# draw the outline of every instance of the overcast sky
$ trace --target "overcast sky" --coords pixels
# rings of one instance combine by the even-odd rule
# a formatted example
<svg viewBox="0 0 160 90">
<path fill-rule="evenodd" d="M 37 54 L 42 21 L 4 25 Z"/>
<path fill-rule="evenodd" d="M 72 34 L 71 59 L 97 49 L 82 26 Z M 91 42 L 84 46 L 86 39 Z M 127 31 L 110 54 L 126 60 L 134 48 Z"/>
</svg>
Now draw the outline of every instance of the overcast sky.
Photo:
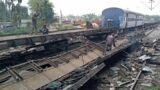
<svg viewBox="0 0 160 90">
<path fill-rule="evenodd" d="M 90 13 L 94 13 L 98 15 L 101 15 L 102 10 L 109 7 L 117 7 L 130 10 L 136 12 L 143 13 L 141 14 L 156 15 L 160 15 L 160 0 L 155 0 L 155 3 L 154 1 L 153 6 L 157 6 L 156 7 L 153 11 L 149 10 L 149 6 L 150 6 L 149 0 L 51 0 L 49 1 L 53 3 L 55 12 L 59 14 L 61 9 L 64 16 L 65 15 L 71 15 L 69 14 L 76 15 L 80 15 Z M 27 6 L 27 4 L 28 0 L 23 0 L 22 6 L 23 5 Z"/>
</svg>

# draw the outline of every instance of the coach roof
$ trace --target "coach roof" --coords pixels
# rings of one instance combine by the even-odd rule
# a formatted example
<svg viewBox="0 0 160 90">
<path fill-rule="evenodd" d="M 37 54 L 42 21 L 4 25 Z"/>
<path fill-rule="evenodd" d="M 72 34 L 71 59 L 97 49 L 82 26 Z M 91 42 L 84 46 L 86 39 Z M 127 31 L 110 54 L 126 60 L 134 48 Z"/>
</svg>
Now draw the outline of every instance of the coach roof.
<svg viewBox="0 0 160 90">
<path fill-rule="evenodd" d="M 102 11 L 105 12 L 106 10 L 113 9 L 119 10 L 125 13 L 131 13 L 139 15 L 142 15 L 143 17 L 143 14 L 135 12 L 128 10 L 123 9 L 115 7 L 109 7 L 111 8 L 107 8 Z"/>
</svg>

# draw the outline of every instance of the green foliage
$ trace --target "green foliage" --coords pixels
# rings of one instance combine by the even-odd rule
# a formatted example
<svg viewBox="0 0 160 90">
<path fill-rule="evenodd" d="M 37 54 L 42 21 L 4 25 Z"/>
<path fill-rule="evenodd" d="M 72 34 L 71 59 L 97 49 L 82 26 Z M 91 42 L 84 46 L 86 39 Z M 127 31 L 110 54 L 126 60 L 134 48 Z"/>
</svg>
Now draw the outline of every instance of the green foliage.
<svg viewBox="0 0 160 90">
<path fill-rule="evenodd" d="M 74 28 L 73 25 L 69 24 L 64 24 L 60 26 L 58 30 L 62 30 L 73 29 Z"/>
<path fill-rule="evenodd" d="M 7 0 L 7 3 L 2 2 L 5 0 L 0 0 L 0 21 L 4 21 L 11 22 L 14 24 L 12 25 L 19 26 L 20 26 L 22 17 L 24 19 L 28 18 L 28 8 L 27 7 L 23 7 L 20 5 L 22 2 L 22 0 Z M 18 1 L 18 2 L 16 5 L 15 2 Z"/>
<path fill-rule="evenodd" d="M 22 0 L 18 0 L 18 3 L 22 3 Z"/>
<path fill-rule="evenodd" d="M 7 3 L 9 7 L 9 11 L 8 9 L 9 13 L 8 13 L 10 16 L 11 21 L 10 19 L 11 22 L 12 20 L 13 25 L 18 27 L 19 25 L 20 27 L 21 21 L 21 15 L 22 17 L 21 12 L 22 12 L 21 9 L 21 5 L 20 5 L 22 2 L 22 0 L 10 0 L 12 1 L 8 1 L 8 3 Z M 18 1 L 18 3 L 16 4 L 13 2 Z"/>
<path fill-rule="evenodd" d="M 70 20 L 83 19 L 81 20 L 89 21 L 93 20 L 100 19 L 100 16 L 92 13 L 90 14 L 85 14 L 81 16 L 77 16 L 71 15 L 66 16 L 66 18 L 68 18 Z"/>
<path fill-rule="evenodd" d="M 148 22 L 156 22 L 160 21 L 160 16 L 159 15 L 155 15 L 149 16 L 150 15 L 145 15 L 145 21 Z"/>
<path fill-rule="evenodd" d="M 27 34 L 31 32 L 31 28 L 25 27 L 20 27 L 22 28 L 18 28 L 14 30 L 0 31 L 0 36 L 4 36 L 13 35 L 26 34 Z"/>
<path fill-rule="evenodd" d="M 31 10 L 33 11 L 31 12 L 40 12 L 42 10 L 40 9 L 42 5 L 43 6 L 41 1 L 43 0 L 29 0 L 28 5 L 29 5 Z"/>
<path fill-rule="evenodd" d="M 159 86 L 155 85 L 154 85 L 148 90 L 160 90 L 160 84 Z"/>
<path fill-rule="evenodd" d="M 20 2 L 18 2 L 18 3 L 14 8 L 16 9 L 12 12 L 14 12 L 13 16 L 13 20 L 14 22 L 12 23 L 16 25 L 14 26 L 20 26 L 21 22 L 21 9 Z"/>
<path fill-rule="evenodd" d="M 27 19 L 29 17 L 28 14 L 28 8 L 23 6 L 21 6 L 21 19 Z"/>
<path fill-rule="evenodd" d="M 99 18 L 100 17 L 92 13 L 90 14 L 86 14 L 82 16 L 83 19 L 87 21 L 91 21 L 91 20 Z"/>
<path fill-rule="evenodd" d="M 53 25 L 57 30 L 62 31 L 69 29 L 73 29 L 75 27 L 71 24 L 62 24 L 54 23 L 54 25 Z"/>
<path fill-rule="evenodd" d="M 6 12 L 6 8 L 4 2 L 0 1 L 0 21 L 4 21 L 6 13 L 5 10 Z"/>
<path fill-rule="evenodd" d="M 37 27 L 41 28 L 44 24 L 44 21 L 42 19 L 38 19 L 37 22 Z"/>
<path fill-rule="evenodd" d="M 50 0 L 29 0 L 28 5 L 29 3 L 30 8 L 32 11 L 33 12 L 39 13 L 40 14 L 39 19 L 43 20 L 45 22 L 52 23 L 54 19 L 53 15 L 54 17 L 54 12 L 52 8 L 53 8 L 53 6 L 51 2 L 48 1 Z"/>
<path fill-rule="evenodd" d="M 79 16 L 69 15 L 65 17 L 68 18 L 70 20 L 76 20 L 78 18 L 82 18 Z"/>
</svg>

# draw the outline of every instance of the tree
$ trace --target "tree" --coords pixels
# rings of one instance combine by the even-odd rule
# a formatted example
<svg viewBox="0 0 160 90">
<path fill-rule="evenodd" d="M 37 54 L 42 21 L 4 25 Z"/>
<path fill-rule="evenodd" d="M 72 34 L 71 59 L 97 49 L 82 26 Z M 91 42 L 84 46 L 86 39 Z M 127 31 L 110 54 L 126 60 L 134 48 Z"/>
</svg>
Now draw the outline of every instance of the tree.
<svg viewBox="0 0 160 90">
<path fill-rule="evenodd" d="M 24 6 L 21 6 L 21 19 L 27 19 L 28 17 L 28 8 Z"/>
<path fill-rule="evenodd" d="M 15 26 L 19 27 L 21 23 L 21 5 L 20 5 L 22 2 L 22 0 L 17 0 L 18 2 L 15 6 L 14 1 L 16 0 L 12 0 L 10 1 L 11 3 L 11 14 L 12 22 Z"/>
<path fill-rule="evenodd" d="M 160 20 L 160 16 L 156 15 L 150 15 L 152 16 L 148 15 L 145 15 L 144 18 L 145 22 L 159 22 Z"/>
<path fill-rule="evenodd" d="M 73 15 L 69 15 L 65 17 L 70 20 L 75 20 L 77 17 Z"/>
<path fill-rule="evenodd" d="M 100 17 L 92 13 L 90 14 L 88 14 L 82 15 L 82 18 L 87 21 L 91 21 L 91 20 L 99 18 Z"/>
<path fill-rule="evenodd" d="M 6 10 L 5 3 L 2 1 L 0 1 L 0 21 L 4 21 L 6 14 Z"/>
<path fill-rule="evenodd" d="M 39 13 L 40 14 L 39 19 L 44 22 L 51 23 L 53 22 L 54 18 L 54 12 L 52 8 L 53 8 L 53 6 L 51 2 L 48 1 L 50 0 L 29 0 L 28 5 L 29 3 L 30 8 L 33 13 Z"/>
<path fill-rule="evenodd" d="M 23 19 L 28 18 L 28 8 L 27 7 L 23 7 L 21 6 L 22 0 L 0 0 L 0 21 L 11 22 L 12 22 L 13 25 L 18 27 L 19 25 L 20 27 L 21 22 L 22 17 Z"/>
</svg>

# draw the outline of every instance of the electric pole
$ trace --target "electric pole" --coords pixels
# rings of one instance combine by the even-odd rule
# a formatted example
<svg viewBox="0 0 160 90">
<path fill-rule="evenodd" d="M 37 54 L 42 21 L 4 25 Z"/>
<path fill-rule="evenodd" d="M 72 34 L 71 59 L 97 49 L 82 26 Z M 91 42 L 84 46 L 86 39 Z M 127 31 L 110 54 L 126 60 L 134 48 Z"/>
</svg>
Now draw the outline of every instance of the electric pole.
<svg viewBox="0 0 160 90">
<path fill-rule="evenodd" d="M 62 10 L 60 10 L 60 24 L 62 24 L 63 14 L 62 15 Z"/>
<path fill-rule="evenodd" d="M 154 9 L 153 6 L 154 0 L 150 0 L 150 2 L 149 2 L 151 5 L 150 10 L 152 11 Z"/>
<path fill-rule="evenodd" d="M 150 10 L 152 11 L 154 9 L 158 6 L 160 5 L 160 1 L 159 3 L 158 0 L 157 1 L 153 0 L 149 0 L 149 5 L 147 4 L 144 3 L 146 2 L 141 2 L 142 4 Z"/>
</svg>

